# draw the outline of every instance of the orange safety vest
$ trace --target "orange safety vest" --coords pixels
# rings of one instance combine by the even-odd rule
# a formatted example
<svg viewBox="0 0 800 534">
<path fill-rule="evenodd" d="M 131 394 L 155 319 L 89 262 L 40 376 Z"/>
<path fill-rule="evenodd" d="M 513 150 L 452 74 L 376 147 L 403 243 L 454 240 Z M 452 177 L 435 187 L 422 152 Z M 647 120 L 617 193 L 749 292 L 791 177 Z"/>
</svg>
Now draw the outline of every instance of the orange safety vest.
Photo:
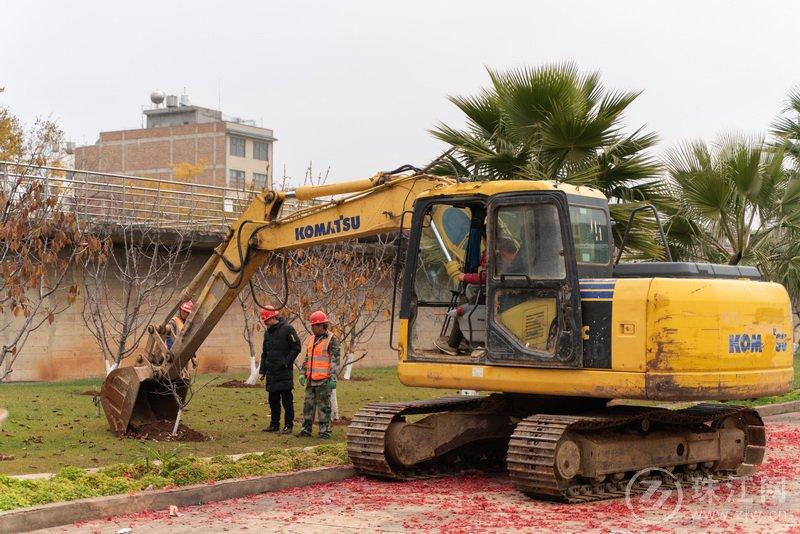
<svg viewBox="0 0 800 534">
<path fill-rule="evenodd" d="M 330 370 L 331 364 L 330 355 L 328 351 L 328 346 L 331 335 L 327 335 L 321 342 L 312 341 L 308 347 L 306 363 L 306 377 L 313 381 L 325 380 L 331 378 Z"/>
<path fill-rule="evenodd" d="M 175 315 L 170 321 L 173 326 L 172 330 L 175 335 L 179 334 L 182 330 L 184 326 L 184 322 L 180 315 Z"/>
</svg>

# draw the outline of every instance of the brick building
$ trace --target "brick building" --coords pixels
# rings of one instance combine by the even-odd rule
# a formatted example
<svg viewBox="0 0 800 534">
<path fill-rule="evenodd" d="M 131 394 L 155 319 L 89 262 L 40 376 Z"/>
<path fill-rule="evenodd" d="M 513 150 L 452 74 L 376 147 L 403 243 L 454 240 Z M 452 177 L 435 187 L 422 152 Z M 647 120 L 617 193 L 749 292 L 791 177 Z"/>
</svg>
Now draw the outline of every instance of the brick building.
<svg viewBox="0 0 800 534">
<path fill-rule="evenodd" d="M 147 121 L 144 128 L 101 132 L 98 141 L 93 145 L 75 148 L 75 168 L 100 172 L 126 174 L 159 179 L 174 179 L 173 172 L 175 166 L 185 163 L 202 164 L 202 172 L 192 180 L 206 185 L 225 186 L 241 189 L 272 187 L 274 130 L 255 126 L 254 122 L 225 117 L 220 111 L 189 104 L 188 97 L 166 96 L 166 105 L 162 106 L 163 94 L 155 91 L 151 96 L 154 106 L 143 111 Z"/>
</svg>

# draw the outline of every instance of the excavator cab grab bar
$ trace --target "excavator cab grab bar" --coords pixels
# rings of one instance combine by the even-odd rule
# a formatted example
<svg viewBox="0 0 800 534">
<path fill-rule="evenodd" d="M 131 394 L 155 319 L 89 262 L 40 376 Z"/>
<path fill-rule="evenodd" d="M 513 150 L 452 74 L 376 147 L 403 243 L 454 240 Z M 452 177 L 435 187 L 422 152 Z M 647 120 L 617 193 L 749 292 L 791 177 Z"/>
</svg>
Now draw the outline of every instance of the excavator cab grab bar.
<svg viewBox="0 0 800 534">
<path fill-rule="evenodd" d="M 637 213 L 644 210 L 650 210 L 653 212 L 658 228 L 660 239 L 663 247 L 665 251 L 665 255 L 668 262 L 672 263 L 673 261 L 668 243 L 657 209 L 651 204 L 647 204 L 638 207 L 632 210 L 629 216 L 628 222 L 622 239 L 617 257 L 614 263 L 614 266 L 618 264 L 622 256 L 632 224 L 634 218 Z"/>
</svg>

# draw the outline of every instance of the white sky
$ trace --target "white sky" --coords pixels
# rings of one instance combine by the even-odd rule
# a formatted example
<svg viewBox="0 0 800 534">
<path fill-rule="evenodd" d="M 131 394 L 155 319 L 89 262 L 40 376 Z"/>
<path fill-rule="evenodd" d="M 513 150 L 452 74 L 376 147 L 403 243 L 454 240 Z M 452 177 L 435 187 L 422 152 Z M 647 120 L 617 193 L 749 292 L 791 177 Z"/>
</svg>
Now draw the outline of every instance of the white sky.
<svg viewBox="0 0 800 534">
<path fill-rule="evenodd" d="M 661 135 L 660 150 L 687 139 L 712 139 L 723 129 L 755 134 L 765 130 L 782 107 L 788 90 L 800 82 L 800 1 L 474 1 L 464 2 L 412 1 L 254 2 L 232 1 L 44 1 L 0 0 L 0 85 L 7 88 L 0 101 L 28 123 L 38 116 L 52 116 L 78 144 L 94 144 L 99 131 L 140 127 L 142 106 L 153 88 L 180 95 L 185 86 L 193 103 L 217 108 L 219 83 L 224 113 L 251 119 L 276 130 L 275 176 L 279 178 L 285 165 L 288 175 L 300 178 L 310 160 L 318 170 L 331 166 L 331 180 L 360 178 L 407 163 L 423 165 L 444 149 L 426 131 L 439 120 L 459 126 L 464 120 L 446 98 L 447 94 L 470 94 L 488 83 L 484 65 L 499 68 L 573 60 L 582 68 L 600 71 L 608 88 L 645 90 L 626 116 L 631 129 L 644 124 Z"/>
</svg>

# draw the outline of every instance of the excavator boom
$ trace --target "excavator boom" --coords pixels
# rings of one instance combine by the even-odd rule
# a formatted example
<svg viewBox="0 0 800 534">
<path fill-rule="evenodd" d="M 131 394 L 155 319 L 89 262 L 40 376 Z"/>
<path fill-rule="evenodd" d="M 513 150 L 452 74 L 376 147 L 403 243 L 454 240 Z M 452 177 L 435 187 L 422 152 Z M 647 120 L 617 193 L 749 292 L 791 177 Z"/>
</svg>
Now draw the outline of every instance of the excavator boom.
<svg viewBox="0 0 800 534">
<path fill-rule="evenodd" d="M 178 300 L 163 324 L 148 326 L 149 336 L 144 353 L 138 357 L 134 366 L 119 368 L 108 375 L 101 389 L 102 405 L 110 426 L 117 434 L 125 434 L 132 420 L 143 422 L 174 417 L 179 407 L 174 394 L 184 395 L 187 383 L 182 378 L 183 372 L 202 344 L 242 289 L 246 288 L 254 273 L 261 267 L 271 252 L 290 250 L 392 232 L 399 229 L 404 214 L 410 210 L 414 201 L 421 193 L 452 183 L 450 179 L 418 173 L 413 175 L 396 175 L 380 173 L 373 178 L 318 186 L 302 187 L 290 192 L 265 191 L 258 194 L 230 229 L 226 237 L 188 286 L 182 291 Z M 170 350 L 163 339 L 166 324 L 181 302 L 193 299 L 196 305 Z M 325 199 L 298 210 L 283 214 L 281 209 L 287 199 L 312 200 L 344 194 L 348 196 Z"/>
</svg>

